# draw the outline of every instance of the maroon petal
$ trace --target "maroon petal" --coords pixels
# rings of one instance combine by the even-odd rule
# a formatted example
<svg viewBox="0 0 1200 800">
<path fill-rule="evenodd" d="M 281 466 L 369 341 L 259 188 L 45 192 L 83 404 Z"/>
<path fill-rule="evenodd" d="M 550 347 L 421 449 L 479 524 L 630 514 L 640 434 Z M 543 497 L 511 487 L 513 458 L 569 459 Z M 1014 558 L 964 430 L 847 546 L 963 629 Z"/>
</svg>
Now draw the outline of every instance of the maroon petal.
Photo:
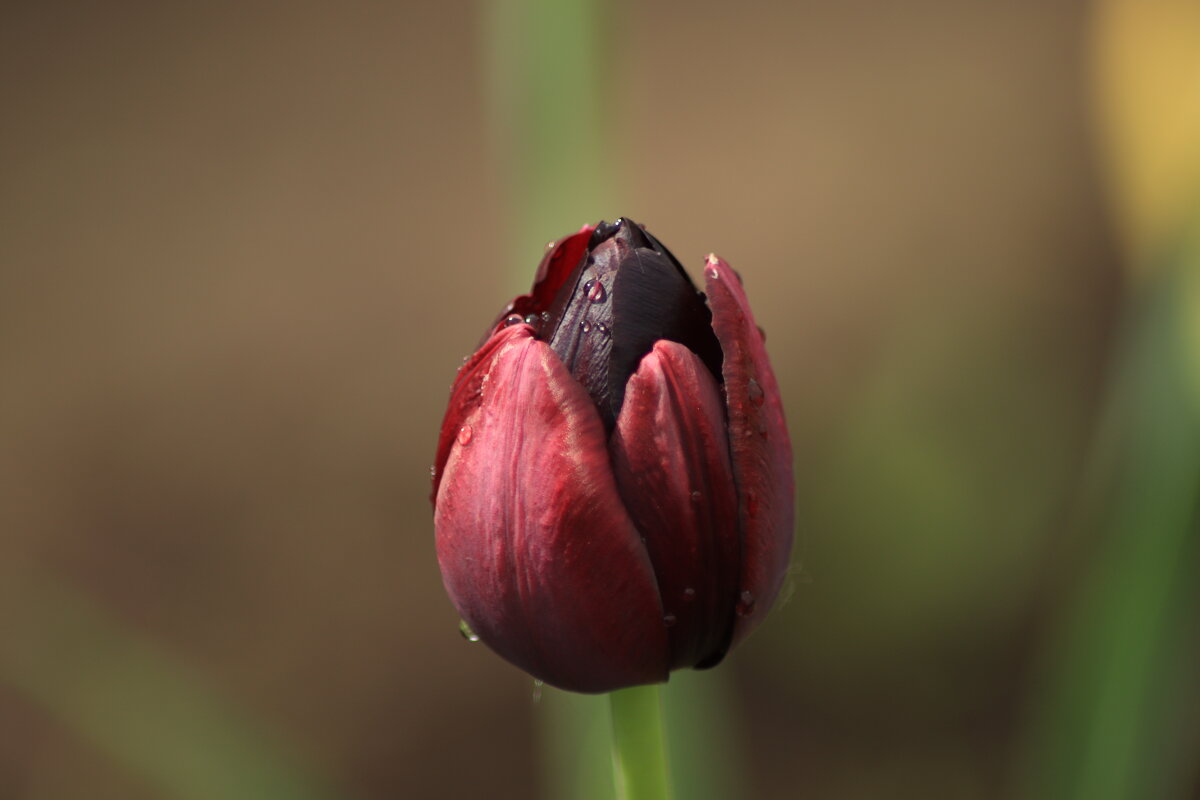
<svg viewBox="0 0 1200 800">
<path fill-rule="evenodd" d="M 527 326 L 513 326 L 497 330 L 459 369 L 451 390 L 451 395 L 440 431 L 437 451 L 432 471 L 432 484 L 431 501 L 435 504 L 445 465 L 456 437 L 467 418 L 476 411 L 482 397 L 482 385 L 500 347 L 513 339 L 518 334 L 517 329 Z"/>
<path fill-rule="evenodd" d="M 704 363 L 686 347 L 675 342 L 658 341 L 626 384 L 624 402 L 610 443 L 618 489 L 645 542 L 656 573 L 670 638 L 672 668 L 715 665 L 728 646 L 739 584 L 739 539 L 737 507 L 722 399 L 717 383 Z"/>
<path fill-rule="evenodd" d="M 705 267 L 706 290 L 713 315 L 713 327 L 723 350 L 723 372 L 734 475 L 738 488 L 743 544 L 734 644 L 741 640 L 767 613 L 779 591 L 787 570 L 793 538 L 794 523 L 792 453 L 777 383 L 739 278 L 727 263 L 710 254 Z"/>
<path fill-rule="evenodd" d="M 552 243 L 547 249 L 537 269 L 530 293 L 516 297 L 494 321 L 492 331 L 511 315 L 515 314 L 524 318 L 532 314 L 536 315 L 548 310 L 587 252 L 588 245 L 594 226 L 584 225 L 578 232 Z"/>
<path fill-rule="evenodd" d="M 478 397 L 454 437 L 437 497 L 435 516 L 438 555 L 447 592 L 468 625 L 497 653 L 541 680 L 568 690 L 592 692 L 667 680 L 668 648 L 661 604 L 649 556 L 618 495 L 612 474 L 602 424 L 588 397 L 545 343 L 535 340 L 528 326 L 516 325 L 498 332 L 491 359 L 480 370 Z"/>
</svg>

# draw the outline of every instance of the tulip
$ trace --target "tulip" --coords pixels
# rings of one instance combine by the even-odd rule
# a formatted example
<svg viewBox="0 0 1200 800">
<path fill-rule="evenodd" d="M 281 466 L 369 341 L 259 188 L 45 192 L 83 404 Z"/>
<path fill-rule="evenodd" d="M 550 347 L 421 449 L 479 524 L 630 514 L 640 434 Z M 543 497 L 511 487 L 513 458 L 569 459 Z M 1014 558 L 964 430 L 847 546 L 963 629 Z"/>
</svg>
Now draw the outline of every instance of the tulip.
<svg viewBox="0 0 1200 800">
<path fill-rule="evenodd" d="M 513 300 L 459 371 L 441 430 L 433 476 L 437 551 L 446 591 L 469 629 L 501 656 L 546 683 L 577 692 L 599 692 L 665 681 L 674 668 L 714 666 L 763 619 L 778 593 L 788 565 L 793 529 L 792 455 L 777 384 L 738 276 L 723 260 L 709 255 L 704 269 L 706 294 L 700 294 L 671 252 L 628 218 L 586 227 L 547 248 L 531 292 Z"/>
</svg>

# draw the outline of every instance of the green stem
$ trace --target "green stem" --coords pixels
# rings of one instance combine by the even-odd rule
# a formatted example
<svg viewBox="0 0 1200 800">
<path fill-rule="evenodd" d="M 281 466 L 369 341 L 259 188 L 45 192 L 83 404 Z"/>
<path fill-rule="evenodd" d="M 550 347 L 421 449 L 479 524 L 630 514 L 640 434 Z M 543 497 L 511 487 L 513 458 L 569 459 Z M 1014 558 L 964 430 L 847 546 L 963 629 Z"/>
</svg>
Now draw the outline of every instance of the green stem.
<svg viewBox="0 0 1200 800">
<path fill-rule="evenodd" d="M 668 800 L 671 796 L 660 690 L 658 684 L 615 691 L 609 695 L 611 704 L 613 761 L 618 797 L 622 800 Z"/>
</svg>

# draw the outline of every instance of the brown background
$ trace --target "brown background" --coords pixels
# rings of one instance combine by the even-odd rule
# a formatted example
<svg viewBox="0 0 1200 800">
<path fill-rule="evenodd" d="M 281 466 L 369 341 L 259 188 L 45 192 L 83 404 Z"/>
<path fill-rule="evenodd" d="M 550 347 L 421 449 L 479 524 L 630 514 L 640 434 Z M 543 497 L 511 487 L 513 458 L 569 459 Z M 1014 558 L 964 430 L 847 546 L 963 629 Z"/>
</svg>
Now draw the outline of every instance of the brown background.
<svg viewBox="0 0 1200 800">
<path fill-rule="evenodd" d="M 453 369 L 516 286 L 502 258 L 504 190 L 489 147 L 480 15 L 475 4 L 5 4 L 0 28 L 0 581 L 60 585 L 168 655 L 311 771 L 350 797 L 527 797 L 541 784 L 535 733 L 539 711 L 523 675 L 459 637 L 434 561 L 427 472 Z M 625 208 L 596 208 L 591 219 L 628 214 L 649 226 L 694 272 L 711 249 L 742 270 L 780 377 L 798 459 L 800 558 L 793 597 L 717 673 L 734 697 L 750 797 L 1002 797 L 1008 790 L 1040 633 L 1079 543 L 1060 535 L 1100 380 L 1119 284 L 1091 149 L 1084 65 L 1084 2 L 717 3 L 614 6 L 613 134 Z M 37 694 L 0 680 L 0 795 L 22 799 L 167 797 L 153 781 L 123 765 Z M 9 655 L 45 647 L 37 592 L 0 594 Z M 63 698 L 88 681 L 97 643 L 77 642 L 62 655 Z"/>
</svg>

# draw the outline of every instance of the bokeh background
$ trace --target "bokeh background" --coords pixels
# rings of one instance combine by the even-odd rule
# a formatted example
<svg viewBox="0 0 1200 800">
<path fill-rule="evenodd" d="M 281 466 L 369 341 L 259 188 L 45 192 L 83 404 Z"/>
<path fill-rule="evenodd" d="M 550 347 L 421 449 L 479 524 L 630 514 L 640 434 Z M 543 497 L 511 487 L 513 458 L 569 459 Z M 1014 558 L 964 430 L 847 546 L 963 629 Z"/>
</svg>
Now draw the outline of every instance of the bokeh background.
<svg viewBox="0 0 1200 800">
<path fill-rule="evenodd" d="M 544 243 L 591 221 L 625 215 L 644 223 L 694 271 L 715 250 L 742 272 L 779 376 L 797 458 L 798 553 L 785 599 L 765 625 L 716 671 L 674 678 L 666 696 L 680 797 L 829 798 L 1200 797 L 1200 649 L 1196 358 L 1200 139 L 1200 18 L 1190 2 L 713 2 L 590 3 L 501 0 L 473 3 L 4 3 L 0 27 L 0 797 L 18 799 L 607 797 L 602 705 L 543 688 L 460 634 L 436 567 L 427 476 L 453 371 L 501 306 L 527 285 Z"/>
</svg>

